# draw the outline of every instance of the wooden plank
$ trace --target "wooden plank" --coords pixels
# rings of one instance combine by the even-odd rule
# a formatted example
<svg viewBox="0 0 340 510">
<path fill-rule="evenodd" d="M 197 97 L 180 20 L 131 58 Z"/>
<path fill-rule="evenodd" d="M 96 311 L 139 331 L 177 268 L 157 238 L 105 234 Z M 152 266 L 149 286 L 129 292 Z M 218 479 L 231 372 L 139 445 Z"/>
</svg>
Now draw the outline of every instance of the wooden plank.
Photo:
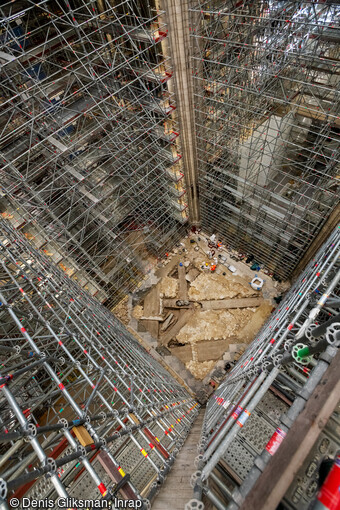
<svg viewBox="0 0 340 510">
<path fill-rule="evenodd" d="M 174 347 L 170 349 L 172 355 L 176 356 L 179 360 L 183 362 L 184 364 L 192 360 L 192 350 L 191 343 L 187 345 L 178 347 Z"/>
<path fill-rule="evenodd" d="M 160 294 L 158 285 L 156 285 L 146 296 L 144 300 L 144 317 L 155 317 L 160 316 L 160 299 L 159 294 Z M 142 324 L 143 324 L 145 328 L 149 331 L 152 336 L 156 339 L 158 338 L 159 322 L 156 320 L 143 320 Z"/>
<path fill-rule="evenodd" d="M 199 444 L 205 409 L 201 409 L 186 439 L 184 444 L 176 458 L 176 463 L 175 468 L 170 470 L 163 485 L 161 487 L 159 492 L 152 503 L 152 510 L 183 510 L 186 504 L 192 497 L 192 489 L 190 481 L 192 470 L 197 452 L 197 444 Z"/>
<path fill-rule="evenodd" d="M 155 316 L 159 315 L 160 302 L 159 301 L 159 290 L 158 286 L 156 286 L 145 296 L 144 303 L 144 315 L 147 316 Z"/>
<path fill-rule="evenodd" d="M 103 468 L 110 478 L 114 483 L 119 483 L 124 477 L 119 473 L 118 469 L 114 464 L 108 454 L 104 451 L 100 451 L 97 457 L 99 461 Z M 119 491 L 123 497 L 127 499 L 136 500 L 137 498 L 129 483 L 126 483 Z"/>
<path fill-rule="evenodd" d="M 229 344 L 235 342 L 235 338 L 228 339 L 218 339 L 202 341 L 195 344 L 195 349 L 197 353 L 197 361 L 201 362 L 209 360 L 217 360 L 221 358 L 225 351 L 227 351 Z M 192 359 L 192 351 L 191 344 L 183 346 L 171 348 L 171 353 L 180 359 L 184 363 L 186 363 Z"/>
<path fill-rule="evenodd" d="M 164 317 L 160 316 L 151 316 L 145 317 L 147 316 L 143 316 L 139 319 L 141 320 L 154 321 L 160 321 L 158 322 L 164 321 Z"/>
<path fill-rule="evenodd" d="M 240 510 L 271 510 L 277 507 L 293 480 L 297 472 L 301 466 L 338 403 L 340 391 L 340 350 L 339 350 L 319 383 L 306 403 L 305 407 L 295 421 L 278 450 L 270 460 L 263 472 L 245 499 Z"/>
<path fill-rule="evenodd" d="M 193 310 L 181 310 L 181 315 L 176 323 L 168 330 L 165 333 L 160 339 L 161 346 L 162 345 L 167 346 L 171 339 L 175 337 L 183 326 L 187 323 L 191 316 L 194 312 Z"/>
<path fill-rule="evenodd" d="M 177 323 L 177 319 L 175 316 L 171 311 L 167 316 L 163 323 L 161 327 L 161 332 L 163 332 L 167 330 L 170 326 L 175 324 L 176 321 Z"/>
<path fill-rule="evenodd" d="M 148 428 L 144 428 L 144 433 L 147 437 L 151 441 L 154 446 L 161 454 L 165 459 L 168 459 L 169 458 L 169 454 L 167 451 L 161 444 Z"/>
<path fill-rule="evenodd" d="M 158 339 L 159 323 L 158 321 L 146 320 L 145 321 L 141 321 L 141 323 L 147 330 L 151 335 L 153 338 Z"/>
<path fill-rule="evenodd" d="M 228 299 L 218 300 L 202 301 L 202 309 L 205 310 L 226 309 L 243 308 L 248 308 L 258 307 L 264 302 L 263 298 L 244 298 L 240 299 Z"/>
<path fill-rule="evenodd" d="M 86 447 L 87 446 L 92 445 L 94 442 L 93 438 L 90 435 L 87 430 L 84 426 L 76 426 L 78 427 L 73 427 L 72 430 L 77 438 L 81 445 Z"/>
<path fill-rule="evenodd" d="M 188 300 L 188 286 L 186 278 L 186 269 L 184 265 L 180 266 L 179 264 L 178 266 L 178 271 L 179 285 L 178 298 L 181 300 Z"/>
</svg>

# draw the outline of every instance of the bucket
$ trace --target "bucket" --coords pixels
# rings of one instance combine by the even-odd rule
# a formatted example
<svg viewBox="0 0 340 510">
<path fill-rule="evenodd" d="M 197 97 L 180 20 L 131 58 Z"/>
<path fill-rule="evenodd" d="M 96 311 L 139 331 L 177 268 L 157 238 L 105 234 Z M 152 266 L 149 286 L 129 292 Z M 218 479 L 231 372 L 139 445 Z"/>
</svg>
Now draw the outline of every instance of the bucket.
<svg viewBox="0 0 340 510">
<path fill-rule="evenodd" d="M 256 276 L 254 277 L 250 284 L 253 289 L 259 291 L 262 289 L 264 283 L 263 279 L 260 278 Z"/>
</svg>

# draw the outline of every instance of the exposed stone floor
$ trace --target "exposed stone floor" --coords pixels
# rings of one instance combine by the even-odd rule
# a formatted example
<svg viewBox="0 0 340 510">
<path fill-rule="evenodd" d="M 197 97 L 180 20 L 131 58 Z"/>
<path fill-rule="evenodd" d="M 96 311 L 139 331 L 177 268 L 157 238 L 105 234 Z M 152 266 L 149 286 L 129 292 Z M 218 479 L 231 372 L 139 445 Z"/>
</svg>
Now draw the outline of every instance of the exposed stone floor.
<svg viewBox="0 0 340 510">
<path fill-rule="evenodd" d="M 275 281 L 261 270 L 257 272 L 250 269 L 251 264 L 235 259 L 236 254 L 227 250 L 224 246 L 212 247 L 208 237 L 201 233 L 188 235 L 155 269 L 151 270 L 138 291 L 124 300 L 113 311 L 125 324 L 130 326 L 149 346 L 157 351 L 187 383 L 196 392 L 201 385 L 201 380 L 206 386 L 216 366 L 220 369 L 225 368 L 226 363 L 236 361 L 254 337 L 276 305 L 273 299 L 288 289 L 289 285 Z M 250 282 L 256 275 L 264 280 L 264 285 L 260 291 L 252 289 Z M 234 266 L 234 273 L 229 270 L 229 265 Z M 211 272 L 211 265 L 216 265 L 216 269 Z"/>
</svg>

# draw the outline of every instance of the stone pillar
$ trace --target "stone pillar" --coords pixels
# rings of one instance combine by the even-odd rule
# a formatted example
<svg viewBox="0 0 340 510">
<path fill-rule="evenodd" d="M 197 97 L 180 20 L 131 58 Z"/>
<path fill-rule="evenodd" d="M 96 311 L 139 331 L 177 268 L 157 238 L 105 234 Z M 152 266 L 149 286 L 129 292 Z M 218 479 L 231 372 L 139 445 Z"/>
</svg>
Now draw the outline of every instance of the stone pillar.
<svg viewBox="0 0 340 510">
<path fill-rule="evenodd" d="M 191 71 L 190 52 L 189 19 L 188 0 L 163 0 L 162 4 L 165 11 L 171 49 L 171 58 L 174 71 L 174 76 L 176 91 L 176 100 L 178 119 L 180 130 L 180 134 L 183 168 L 186 184 L 189 213 L 189 220 L 191 225 L 200 226 L 200 215 L 198 185 L 198 174 L 195 129 L 193 82 Z"/>
</svg>

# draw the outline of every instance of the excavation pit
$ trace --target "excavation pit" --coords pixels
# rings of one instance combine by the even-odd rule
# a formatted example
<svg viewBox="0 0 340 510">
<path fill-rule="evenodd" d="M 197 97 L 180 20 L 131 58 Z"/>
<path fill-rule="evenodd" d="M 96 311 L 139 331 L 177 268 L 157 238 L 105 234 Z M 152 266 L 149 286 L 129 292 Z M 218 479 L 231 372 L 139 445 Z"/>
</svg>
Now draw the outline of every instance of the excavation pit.
<svg viewBox="0 0 340 510">
<path fill-rule="evenodd" d="M 135 322 L 137 332 L 146 331 L 155 342 L 158 352 L 176 357 L 197 380 L 203 380 L 213 369 L 218 361 L 233 362 L 237 360 L 271 313 L 275 305 L 273 298 L 287 289 L 287 285 L 280 285 L 262 271 L 255 272 L 250 269 L 251 264 L 236 260 L 235 254 L 223 245 L 216 249 L 212 256 L 209 237 L 202 235 L 191 234 L 164 259 L 152 273 L 154 284 L 150 286 L 139 301 L 131 309 L 131 316 Z M 264 286 L 259 290 L 255 290 L 250 284 L 255 276 L 264 280 Z"/>
</svg>

